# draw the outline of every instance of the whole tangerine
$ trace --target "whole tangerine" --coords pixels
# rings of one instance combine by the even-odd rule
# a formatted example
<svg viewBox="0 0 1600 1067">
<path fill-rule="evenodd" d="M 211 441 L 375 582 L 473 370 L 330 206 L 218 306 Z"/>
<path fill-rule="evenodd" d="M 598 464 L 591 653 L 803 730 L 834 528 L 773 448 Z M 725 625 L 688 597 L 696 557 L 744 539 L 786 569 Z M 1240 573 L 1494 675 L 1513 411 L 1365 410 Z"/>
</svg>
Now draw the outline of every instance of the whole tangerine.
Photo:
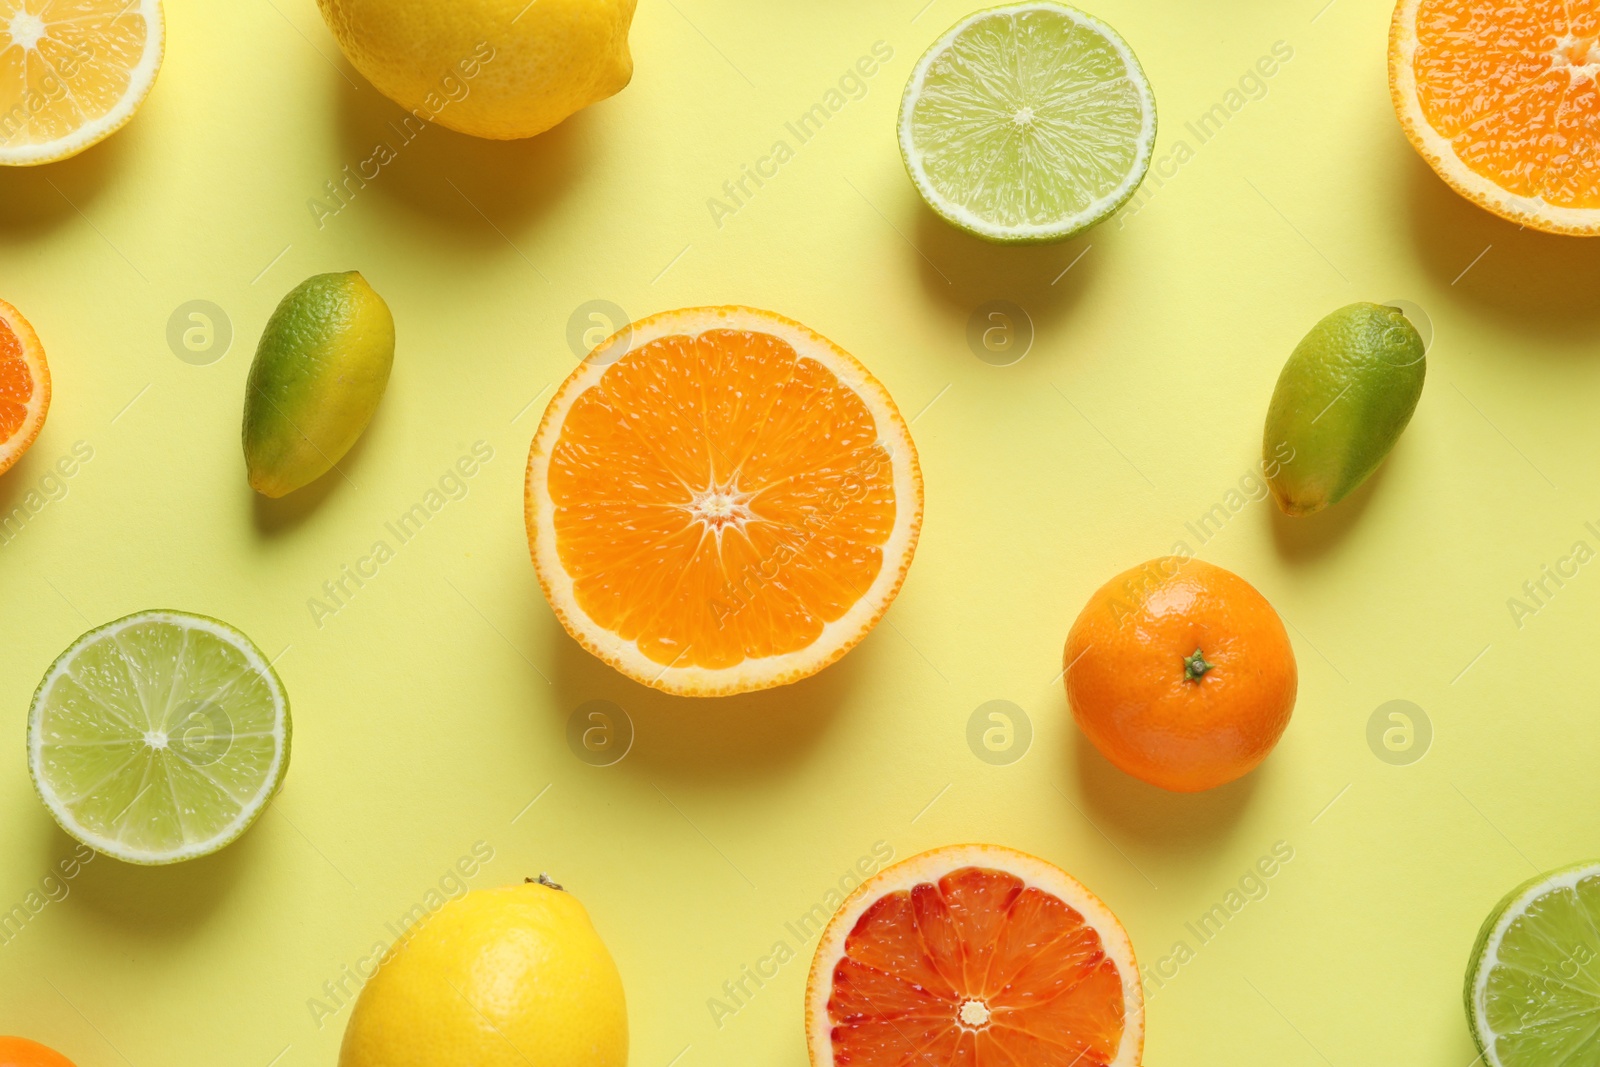
<svg viewBox="0 0 1600 1067">
<path fill-rule="evenodd" d="M 67 1058 L 45 1046 L 24 1038 L 0 1036 L 0 1067 L 74 1067 Z"/>
<path fill-rule="evenodd" d="M 1252 585 L 1230 571 L 1194 558 L 1171 556 L 1150 560 L 1113 578 L 1092 595 L 1072 627 L 1064 651 L 1066 693 L 1077 725 L 1114 766 L 1148 783 L 1176 792 L 1200 792 L 1240 778 L 1261 763 L 1280 739 L 1289 722 L 1297 691 L 1297 665 L 1285 627 L 1272 606 Z"/>
</svg>

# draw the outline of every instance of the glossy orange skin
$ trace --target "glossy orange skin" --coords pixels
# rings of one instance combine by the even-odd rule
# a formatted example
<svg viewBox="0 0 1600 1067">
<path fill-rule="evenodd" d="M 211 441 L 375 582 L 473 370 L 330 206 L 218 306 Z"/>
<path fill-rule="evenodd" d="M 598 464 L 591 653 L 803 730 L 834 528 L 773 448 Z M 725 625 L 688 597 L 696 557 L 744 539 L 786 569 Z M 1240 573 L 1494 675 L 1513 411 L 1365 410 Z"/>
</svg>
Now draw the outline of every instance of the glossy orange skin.
<svg viewBox="0 0 1600 1067">
<path fill-rule="evenodd" d="M 74 1067 L 71 1061 L 51 1049 L 25 1038 L 0 1036 L 0 1067 Z"/>
<path fill-rule="evenodd" d="M 1091 596 L 1069 633 L 1064 652 L 1066 690 L 1075 721 L 1096 748 L 1121 770 L 1155 786 L 1178 792 L 1198 792 L 1230 782 L 1250 772 L 1268 755 L 1287 727 L 1295 701 L 1298 676 L 1292 647 L 1279 615 L 1256 589 L 1234 573 L 1200 560 L 1173 556 L 1152 560 L 1115 577 Z M 1188 679 L 1184 660 L 1199 649 L 1210 666 L 1197 679 Z"/>
</svg>

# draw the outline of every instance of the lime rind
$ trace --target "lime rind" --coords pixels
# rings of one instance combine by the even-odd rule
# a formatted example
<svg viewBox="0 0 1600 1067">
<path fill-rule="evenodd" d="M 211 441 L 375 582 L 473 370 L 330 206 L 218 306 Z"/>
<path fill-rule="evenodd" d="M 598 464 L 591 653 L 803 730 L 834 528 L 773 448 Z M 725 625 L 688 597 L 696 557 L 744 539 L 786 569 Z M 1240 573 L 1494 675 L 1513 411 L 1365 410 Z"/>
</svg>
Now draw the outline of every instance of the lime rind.
<svg viewBox="0 0 1600 1067">
<path fill-rule="evenodd" d="M 1465 1005 L 1472 1037 L 1487 1067 L 1557 1067 L 1600 1062 L 1600 861 L 1589 861 L 1533 877 L 1506 895 L 1485 920 L 1473 946 L 1464 988 Z M 1562 938 L 1562 926 L 1573 936 Z"/>
<path fill-rule="evenodd" d="M 1140 63 L 1124 38 L 1103 21 L 1066 4 L 1037 0 L 987 9 L 964 18 L 932 44 L 915 66 L 903 94 L 898 126 L 901 155 L 911 179 L 930 208 L 953 226 L 999 244 L 1066 241 L 1110 216 L 1130 199 L 1150 168 L 1158 123 L 1154 96 Z"/>
<path fill-rule="evenodd" d="M 259 816 L 283 782 L 288 767 L 292 726 L 284 687 L 267 659 L 246 635 L 219 620 L 183 612 L 157 610 L 137 613 L 100 626 L 81 636 L 55 660 L 36 690 L 29 713 L 27 747 L 30 773 L 37 794 L 67 834 L 105 854 L 134 864 L 169 864 L 210 854 L 237 840 Z"/>
</svg>

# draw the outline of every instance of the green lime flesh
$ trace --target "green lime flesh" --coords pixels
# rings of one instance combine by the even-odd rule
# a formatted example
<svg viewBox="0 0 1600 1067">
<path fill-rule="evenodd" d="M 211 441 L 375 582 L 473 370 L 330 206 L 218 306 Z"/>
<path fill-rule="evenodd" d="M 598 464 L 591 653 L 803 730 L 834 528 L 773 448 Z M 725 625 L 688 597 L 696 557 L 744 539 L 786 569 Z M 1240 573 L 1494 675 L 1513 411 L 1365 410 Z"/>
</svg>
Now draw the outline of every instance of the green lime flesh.
<svg viewBox="0 0 1600 1067">
<path fill-rule="evenodd" d="M 250 486 L 268 497 L 280 497 L 312 482 L 332 470 L 365 430 L 385 391 L 392 366 L 395 344 L 394 320 L 387 305 L 358 272 L 315 275 L 292 290 L 277 307 L 264 330 L 248 375 L 243 424 L 243 444 Z"/>
<path fill-rule="evenodd" d="M 1470 956 L 1464 991 L 1468 1020 L 1475 1041 L 1487 1067 L 1592 1067 L 1600 1062 L 1600 862 L 1588 862 L 1541 875 L 1512 890 L 1493 910 L 1481 928 Z"/>
<path fill-rule="evenodd" d="M 1419 334 L 1398 308 L 1359 302 L 1337 310 L 1320 321 L 1296 347 L 1281 371 L 1268 411 L 1263 440 L 1264 467 L 1275 499 L 1287 515 L 1309 515 L 1341 500 L 1361 484 L 1382 463 L 1409 422 L 1421 394 L 1426 370 L 1424 346 Z"/>
<path fill-rule="evenodd" d="M 27 748 L 35 789 L 64 831 L 99 851 L 133 863 L 165 864 L 212 853 L 239 837 L 259 816 L 283 781 L 289 760 L 291 724 L 284 688 L 267 660 L 245 634 L 217 620 L 175 611 L 146 611 L 109 623 L 83 635 L 55 661 L 36 691 L 29 714 Z"/>
<path fill-rule="evenodd" d="M 903 96 L 898 127 L 902 156 L 914 184 L 929 206 L 949 223 L 985 239 L 1005 243 L 1067 240 L 1112 214 L 1132 196 L 1149 167 L 1156 131 L 1155 99 L 1139 62 L 1123 38 L 1102 21 L 1066 5 L 1049 1 L 1001 6 L 969 16 L 933 44 L 914 69 Z"/>
</svg>

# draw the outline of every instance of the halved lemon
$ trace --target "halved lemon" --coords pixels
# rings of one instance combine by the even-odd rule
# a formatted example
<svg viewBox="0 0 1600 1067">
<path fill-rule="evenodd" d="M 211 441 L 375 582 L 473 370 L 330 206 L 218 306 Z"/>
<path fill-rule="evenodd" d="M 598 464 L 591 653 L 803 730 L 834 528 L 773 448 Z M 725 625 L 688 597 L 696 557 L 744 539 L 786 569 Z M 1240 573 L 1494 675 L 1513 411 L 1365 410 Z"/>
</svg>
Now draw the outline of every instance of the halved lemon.
<svg viewBox="0 0 1600 1067">
<path fill-rule="evenodd" d="M 1035 1064 L 1080 1067 L 1135 1067 L 1143 1051 L 1143 999 L 1137 965 L 1128 935 L 1111 911 L 1079 882 L 1051 863 L 995 845 L 956 845 L 920 854 L 879 872 L 856 889 L 835 914 L 820 939 L 808 981 L 806 1000 L 808 1046 L 813 1067 L 1016 1067 Z"/>
<path fill-rule="evenodd" d="M 908 571 L 922 521 L 922 480 L 910 433 L 887 391 L 858 361 L 822 336 L 782 316 L 741 306 L 669 311 L 633 324 L 599 345 L 556 391 L 533 442 L 527 470 L 525 516 L 532 556 L 544 592 L 566 630 L 589 651 L 636 681 L 679 695 L 716 696 L 795 682 L 827 666 L 859 642 L 884 615 Z"/>
<path fill-rule="evenodd" d="M 1497 215 L 1542 231 L 1586 236 L 1600 234 L 1600 29 L 1590 5 L 1558 3 L 1487 3 L 1482 0 L 1399 0 L 1391 24 L 1389 56 L 1391 97 L 1402 127 L 1418 152 L 1456 192 Z"/>
<path fill-rule="evenodd" d="M 161 0 L 0 0 L 0 165 L 28 166 L 52 162 L 74 156 L 113 134 L 133 117 L 155 82 L 163 57 L 164 21 Z"/>
<path fill-rule="evenodd" d="M 0 299 L 0 475 L 10 469 L 31 446 L 45 422 L 51 395 L 51 381 L 43 347 L 33 328 L 17 309 Z"/>
</svg>

